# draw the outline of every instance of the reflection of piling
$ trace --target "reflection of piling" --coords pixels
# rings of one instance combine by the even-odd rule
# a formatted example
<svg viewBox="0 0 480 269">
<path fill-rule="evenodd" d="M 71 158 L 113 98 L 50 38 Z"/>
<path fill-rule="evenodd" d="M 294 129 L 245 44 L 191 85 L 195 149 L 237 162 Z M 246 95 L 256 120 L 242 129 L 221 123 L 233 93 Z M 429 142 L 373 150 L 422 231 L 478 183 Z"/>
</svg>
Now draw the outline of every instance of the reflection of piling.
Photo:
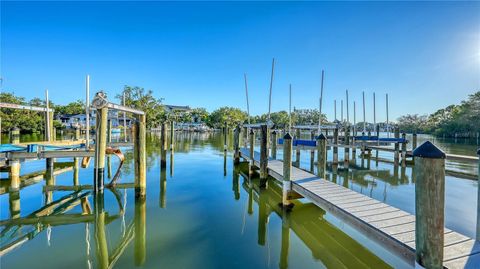
<svg viewBox="0 0 480 269">
<path fill-rule="evenodd" d="M 240 128 L 241 127 L 237 126 L 234 131 L 234 164 L 239 164 L 240 160 L 240 140 L 239 142 L 240 134 Z"/>
<path fill-rule="evenodd" d="M 167 145 L 166 134 L 167 136 L 166 123 L 164 122 L 162 122 L 161 127 L 161 168 L 166 168 L 166 155 Z"/>
<path fill-rule="evenodd" d="M 104 187 L 104 171 L 105 163 L 106 139 L 106 135 L 108 111 L 108 107 L 105 107 L 97 109 L 96 129 L 95 152 L 95 160 L 94 179 L 94 183 L 95 191 L 103 191 Z"/>
<path fill-rule="evenodd" d="M 337 148 L 338 142 L 338 128 L 335 128 L 334 131 L 333 152 L 333 163 L 331 163 L 335 165 L 338 164 L 338 146 Z"/>
<path fill-rule="evenodd" d="M 166 208 L 167 182 L 166 174 L 166 170 L 165 169 L 161 169 L 160 172 L 160 207 L 162 208 Z"/>
<path fill-rule="evenodd" d="M 134 256 L 134 260 L 135 266 L 141 266 L 145 264 L 146 258 L 146 199 L 143 197 L 139 197 L 135 199 L 135 229 Z"/>
<path fill-rule="evenodd" d="M 266 181 L 268 177 L 268 172 L 267 168 L 268 164 L 268 129 L 267 125 L 261 125 L 261 135 L 260 156 L 260 178 L 261 182 L 259 186 L 264 187 L 266 186 Z"/>
<path fill-rule="evenodd" d="M 9 199 L 10 217 L 11 219 L 15 219 L 20 217 L 20 192 L 18 191 L 10 191 L 9 194 Z"/>
<path fill-rule="evenodd" d="M 259 191 L 258 204 L 258 210 L 259 208 L 258 217 L 258 230 L 257 234 L 258 238 L 258 244 L 262 246 L 264 246 L 266 241 L 266 234 L 268 219 L 267 201 L 266 200 L 267 198 L 264 192 L 268 190 L 261 190 Z"/>
<path fill-rule="evenodd" d="M 288 199 L 288 194 L 291 189 L 291 179 L 292 161 L 291 163 L 292 155 L 292 139 L 291 135 L 288 133 L 283 137 L 284 142 L 283 149 L 283 171 L 282 194 L 282 205 L 285 207 L 290 205 L 290 201 Z"/>
<path fill-rule="evenodd" d="M 281 238 L 281 249 L 279 267 L 281 269 L 287 269 L 288 267 L 288 257 L 290 240 L 290 231 L 288 215 L 284 214 L 282 217 Z"/>
<path fill-rule="evenodd" d="M 108 268 L 109 262 L 108 247 L 106 238 L 105 223 L 106 214 L 104 210 L 104 196 L 103 192 L 97 192 L 94 196 L 94 200 L 95 208 L 94 206 L 95 214 L 95 232 L 96 250 L 98 267 L 103 269 Z"/>
<path fill-rule="evenodd" d="M 171 151 L 170 156 L 170 177 L 173 177 L 174 173 L 174 153 L 175 152 Z"/>
<path fill-rule="evenodd" d="M 134 149 L 135 171 L 135 186 L 136 196 L 145 196 L 146 192 L 146 126 L 146 122 L 145 115 L 137 115 L 137 119 L 135 122 L 135 128 L 136 130 L 134 140 Z"/>
<path fill-rule="evenodd" d="M 240 175 L 238 169 L 236 168 L 234 168 L 232 176 L 232 190 L 234 193 L 234 198 L 235 200 L 239 200 L 240 198 L 240 194 L 239 179 Z"/>
<path fill-rule="evenodd" d="M 326 144 L 327 146 L 327 138 L 322 134 L 321 134 L 317 137 L 316 141 L 317 147 L 317 168 L 318 176 L 321 178 L 325 178 L 326 169 L 327 151 Z"/>
<path fill-rule="evenodd" d="M 415 231 L 416 249 L 416 263 L 426 268 L 443 268 L 444 224 L 444 207 L 445 185 L 445 154 L 428 140 L 412 153 L 415 159 L 414 176 L 416 180 L 415 193 L 415 201 L 416 223 Z"/>
<path fill-rule="evenodd" d="M 271 156 L 274 159 L 276 159 L 277 153 L 277 134 L 275 130 L 272 133 L 272 139 Z"/>
<path fill-rule="evenodd" d="M 249 171 L 250 175 L 253 171 L 254 161 L 254 149 L 255 137 L 255 133 L 253 129 L 250 130 L 249 143 L 249 151 L 251 159 L 251 161 L 249 167 Z"/>
<path fill-rule="evenodd" d="M 74 157 L 73 160 L 73 182 L 74 186 L 78 186 L 79 184 L 79 161 L 78 157 Z"/>
</svg>

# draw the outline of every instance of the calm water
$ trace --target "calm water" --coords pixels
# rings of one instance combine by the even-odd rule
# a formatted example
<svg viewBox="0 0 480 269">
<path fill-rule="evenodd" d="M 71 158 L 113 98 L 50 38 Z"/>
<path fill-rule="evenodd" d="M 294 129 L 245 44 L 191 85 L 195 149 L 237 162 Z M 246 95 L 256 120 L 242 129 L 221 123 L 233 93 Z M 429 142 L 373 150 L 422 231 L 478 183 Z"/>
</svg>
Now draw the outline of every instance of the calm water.
<svg viewBox="0 0 480 269">
<path fill-rule="evenodd" d="M 41 176 L 23 181 L 28 185 L 18 193 L 5 193 L 0 196 L 0 230 L 2 254 L 0 264 L 1 268 L 27 268 L 31 267 L 54 268 L 101 268 L 110 264 L 120 268 L 144 267 L 149 268 L 400 268 L 408 267 L 403 261 L 332 215 L 303 199 L 297 201 L 292 213 L 285 215 L 278 207 L 281 197 L 281 188 L 271 182 L 266 190 L 258 188 L 258 177 L 247 178 L 244 165 L 233 167 L 231 151 L 225 156 L 223 152 L 223 140 L 220 134 L 178 134 L 175 155 L 168 154 L 167 169 L 160 169 L 160 141 L 155 135 L 149 136 L 147 150 L 147 200 L 136 200 L 132 189 L 105 190 L 103 208 L 101 204 L 102 197 L 95 197 L 87 190 L 75 193 L 71 191 L 52 191 L 44 189 L 46 182 Z M 395 167 L 389 163 L 357 158 L 348 170 L 341 167 L 329 171 L 327 179 L 414 214 L 414 185 L 411 168 Z M 477 181 L 446 176 L 446 226 L 468 236 L 474 237 L 476 224 Z M 56 186 L 72 186 L 76 173 L 70 168 L 72 159 L 57 159 L 55 181 Z M 476 145 L 434 141 L 447 151 L 458 154 L 475 153 Z M 133 183 L 133 152 L 123 147 L 127 159 L 122 171 L 120 183 Z M 45 160 L 22 162 L 22 176 L 45 169 Z M 79 184 L 92 184 L 93 161 L 89 167 L 78 169 Z M 300 167 L 310 170 L 310 151 L 302 151 Z M 119 162 L 113 156 L 110 161 L 112 175 L 116 170 Z M 48 203 L 59 203 L 55 209 L 38 211 Z M 447 164 L 452 169 L 462 169 L 462 164 Z M 9 185 L 8 180 L 2 180 L 2 190 Z M 22 137 L 23 141 L 36 139 L 31 137 Z M 343 150 L 339 150 L 339 159 L 343 159 Z M 467 165 L 471 170 L 475 172 L 474 165 Z M 35 218 L 35 214 L 49 216 Z M 9 175 L 2 172 L 2 179 Z M 280 149 L 277 157 L 282 158 Z"/>
</svg>

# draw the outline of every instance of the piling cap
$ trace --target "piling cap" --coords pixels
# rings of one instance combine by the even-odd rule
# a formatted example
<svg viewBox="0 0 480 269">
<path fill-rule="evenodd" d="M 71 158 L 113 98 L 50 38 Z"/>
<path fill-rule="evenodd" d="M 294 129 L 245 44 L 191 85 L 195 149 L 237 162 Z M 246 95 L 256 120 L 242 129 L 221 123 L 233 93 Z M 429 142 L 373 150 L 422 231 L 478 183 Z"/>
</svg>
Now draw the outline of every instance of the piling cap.
<svg viewBox="0 0 480 269">
<path fill-rule="evenodd" d="M 439 159 L 445 159 L 446 157 L 445 153 L 428 140 L 414 150 L 413 152 L 413 156 L 416 157 L 426 158 Z"/>
<path fill-rule="evenodd" d="M 291 141 L 292 137 L 288 132 L 287 132 L 284 137 L 284 139 L 290 139 Z"/>
<path fill-rule="evenodd" d="M 323 133 L 320 134 L 320 135 L 315 138 L 318 140 L 326 140 L 327 139 Z"/>
</svg>

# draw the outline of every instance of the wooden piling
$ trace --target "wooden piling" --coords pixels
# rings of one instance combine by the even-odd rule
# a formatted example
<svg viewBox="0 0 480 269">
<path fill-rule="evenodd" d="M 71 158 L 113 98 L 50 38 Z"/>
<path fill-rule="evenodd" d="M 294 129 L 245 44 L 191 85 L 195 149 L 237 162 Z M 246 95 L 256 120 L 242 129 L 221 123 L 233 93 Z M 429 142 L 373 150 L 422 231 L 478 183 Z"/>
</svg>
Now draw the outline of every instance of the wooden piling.
<svg viewBox="0 0 480 269">
<path fill-rule="evenodd" d="M 248 144 L 248 129 L 247 127 L 243 127 L 243 144 L 244 148 L 247 148 Z"/>
<path fill-rule="evenodd" d="M 112 139 L 111 141 L 112 133 L 112 123 L 110 119 L 108 119 L 107 122 L 107 143 L 111 143 Z"/>
<path fill-rule="evenodd" d="M 254 159 L 255 150 L 254 152 L 255 140 L 255 133 L 253 129 L 250 129 L 249 142 L 249 152 L 251 157 L 251 161 L 249 167 L 249 172 L 250 174 L 253 172 L 254 162 L 255 157 Z"/>
<path fill-rule="evenodd" d="M 274 159 L 276 159 L 277 153 L 277 134 L 275 130 L 272 133 L 271 138 L 272 142 L 271 153 L 271 157 Z"/>
<path fill-rule="evenodd" d="M 10 130 L 10 143 L 13 144 L 19 144 L 20 142 L 20 129 L 16 127 L 14 127 L 14 128 Z"/>
<path fill-rule="evenodd" d="M 166 168 L 167 164 L 166 149 L 167 151 L 167 140 L 166 135 L 167 137 L 167 131 L 166 129 L 167 127 L 165 122 L 162 122 L 161 127 L 161 168 Z"/>
<path fill-rule="evenodd" d="M 137 115 L 137 118 L 135 122 L 135 128 L 136 130 L 134 140 L 134 151 L 135 173 L 135 193 L 136 197 L 144 197 L 146 194 L 146 119 L 145 115 Z"/>
<path fill-rule="evenodd" d="M 315 149 L 311 149 L 310 154 L 310 170 L 313 174 L 314 170 L 314 165 L 315 153 Z M 315 131 L 311 131 L 311 135 L 310 139 L 311 141 L 315 141 Z"/>
<path fill-rule="evenodd" d="M 227 137 L 228 133 L 227 126 L 227 122 L 225 122 L 224 127 L 224 152 L 227 152 Z"/>
<path fill-rule="evenodd" d="M 235 165 L 240 163 L 240 140 L 239 142 L 240 134 L 240 128 L 238 125 L 234 130 L 234 163 Z"/>
<path fill-rule="evenodd" d="M 21 181 L 20 180 L 20 166 L 21 168 L 20 161 L 17 159 L 13 159 L 8 161 L 10 170 L 9 169 L 10 186 L 10 190 L 13 191 L 18 191 L 20 188 Z"/>
<path fill-rule="evenodd" d="M 299 147 L 297 145 L 296 150 L 296 154 L 295 165 L 298 167 L 300 167 L 300 156 L 301 152 Z M 294 140 L 300 140 L 301 132 L 301 131 L 298 127 L 296 130 L 296 134 L 294 138 Z"/>
<path fill-rule="evenodd" d="M 347 146 L 350 145 L 350 128 L 348 125 L 345 129 L 344 138 L 344 142 L 346 146 L 344 149 L 344 164 L 347 168 L 348 167 L 350 159 L 350 148 Z"/>
<path fill-rule="evenodd" d="M 416 257 L 416 263 L 425 268 L 443 268 L 444 234 L 444 210 L 445 188 L 445 159 L 446 155 L 428 140 L 424 143 L 413 152 L 415 163 L 413 174 L 416 181 L 415 192 L 415 199 L 416 225 L 415 229 Z"/>
<path fill-rule="evenodd" d="M 108 113 L 108 109 L 105 105 L 105 107 L 97 109 L 96 126 L 95 154 L 94 183 L 96 193 L 97 192 L 102 192 L 104 188 L 104 177 L 105 157 L 106 145 L 107 143 L 106 138 L 106 134 Z"/>
<path fill-rule="evenodd" d="M 334 129 L 333 148 L 333 160 L 332 164 L 334 165 L 338 164 L 338 146 L 337 148 L 338 142 L 338 128 L 336 128 Z"/>
<path fill-rule="evenodd" d="M 175 137 L 175 122 L 172 120 L 170 123 L 170 151 L 174 151 Z"/>
<path fill-rule="evenodd" d="M 261 134 L 260 155 L 260 187 L 266 187 L 266 181 L 268 177 L 268 167 L 267 169 L 268 163 L 268 129 L 267 125 L 261 125 Z"/>
<path fill-rule="evenodd" d="M 288 132 L 283 138 L 283 171 L 282 194 L 282 206 L 286 207 L 290 205 L 291 204 L 289 200 L 288 199 L 288 194 L 291 189 L 291 185 L 292 155 L 292 138 L 291 136 Z"/>
<path fill-rule="evenodd" d="M 397 166 L 399 162 L 399 143 L 397 142 L 395 142 L 394 155 L 394 162 Z M 394 130 L 394 137 L 398 140 L 400 135 L 398 126 L 396 126 Z"/>
<path fill-rule="evenodd" d="M 318 176 L 321 178 L 325 179 L 326 170 L 327 156 L 327 137 L 323 135 L 323 133 L 316 138 L 317 156 L 317 168 Z"/>
<path fill-rule="evenodd" d="M 81 135 L 80 128 L 81 127 L 77 126 L 75 127 L 74 128 L 75 133 L 74 136 L 74 140 L 78 141 L 79 140 L 80 140 Z"/>
<path fill-rule="evenodd" d="M 56 141 L 57 130 L 56 127 L 52 127 L 52 141 Z"/>
<path fill-rule="evenodd" d="M 403 143 L 402 141 L 401 154 L 402 162 L 402 166 L 406 166 L 406 157 L 407 149 L 406 134 L 404 133 L 402 133 L 402 138 L 404 141 Z"/>
</svg>

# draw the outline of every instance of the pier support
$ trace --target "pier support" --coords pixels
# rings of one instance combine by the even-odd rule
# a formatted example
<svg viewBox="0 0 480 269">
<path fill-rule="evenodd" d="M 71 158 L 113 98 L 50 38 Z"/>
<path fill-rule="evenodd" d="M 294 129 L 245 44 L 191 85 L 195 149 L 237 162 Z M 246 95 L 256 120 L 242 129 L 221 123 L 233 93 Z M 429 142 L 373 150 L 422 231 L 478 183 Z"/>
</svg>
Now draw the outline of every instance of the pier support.
<svg viewBox="0 0 480 269">
<path fill-rule="evenodd" d="M 406 134 L 404 133 L 402 133 L 402 138 L 404 141 L 403 143 L 402 141 L 401 154 L 402 162 L 402 166 L 406 166 L 406 157 L 407 149 Z M 378 157 L 377 158 L 378 160 Z"/>
<path fill-rule="evenodd" d="M 348 126 L 345 128 L 344 139 L 345 146 L 344 151 L 344 166 L 348 168 L 350 159 L 350 148 L 348 147 L 350 144 L 350 127 Z"/>
<path fill-rule="evenodd" d="M 327 137 L 322 134 L 321 134 L 316 138 L 317 154 L 317 168 L 318 176 L 321 178 L 325 179 L 326 170 L 327 156 Z"/>
<path fill-rule="evenodd" d="M 334 129 L 333 146 L 333 160 L 332 164 L 335 165 L 339 164 L 338 163 L 338 146 L 337 148 L 338 142 L 338 128 L 336 128 Z"/>
<path fill-rule="evenodd" d="M 234 131 L 234 164 L 236 165 L 240 163 L 240 142 L 239 140 L 240 136 L 240 128 L 241 127 L 237 126 Z"/>
<path fill-rule="evenodd" d="M 399 143 L 397 142 L 395 142 L 394 149 L 395 149 L 394 154 L 394 161 L 395 165 L 398 165 L 399 163 Z M 394 130 L 394 138 L 399 139 L 400 137 L 399 128 L 397 125 Z"/>
<path fill-rule="evenodd" d="M 267 125 L 261 125 L 261 134 L 260 155 L 260 187 L 266 187 L 266 183 L 268 178 L 268 168 L 267 170 L 268 164 L 268 129 Z"/>
<path fill-rule="evenodd" d="M 20 129 L 16 127 L 14 127 L 10 132 L 10 143 L 13 144 L 19 144 L 20 142 Z"/>
<path fill-rule="evenodd" d="M 272 133 L 271 138 L 272 142 L 271 140 L 272 145 L 271 150 L 271 157 L 274 159 L 276 159 L 277 153 L 277 134 L 275 130 Z"/>
<path fill-rule="evenodd" d="M 415 192 L 415 199 L 416 225 L 415 229 L 416 251 L 416 263 L 426 268 L 443 268 L 444 232 L 445 167 L 445 154 L 429 141 L 424 143 L 413 152 L 415 163 L 413 175 L 416 181 Z"/>
<path fill-rule="evenodd" d="M 135 193 L 136 197 L 144 197 L 146 194 L 146 119 L 145 115 L 138 115 L 135 124 L 134 150 L 135 174 Z"/>
<path fill-rule="evenodd" d="M 161 168 L 166 168 L 167 164 L 166 156 L 167 146 L 167 140 L 166 135 L 167 137 L 167 131 L 166 129 L 167 127 L 165 122 L 162 122 L 161 127 Z"/>
<path fill-rule="evenodd" d="M 247 148 L 248 144 L 248 129 L 247 127 L 243 127 L 243 140 L 244 148 Z"/>
<path fill-rule="evenodd" d="M 175 142 L 175 122 L 172 120 L 170 123 L 170 151 L 174 152 Z"/>
<path fill-rule="evenodd" d="M 21 168 L 20 162 L 18 159 L 9 160 L 9 163 L 10 172 L 9 170 L 10 185 L 10 191 L 18 191 L 20 188 L 20 182 L 21 184 L 20 177 L 20 166 Z"/>
<path fill-rule="evenodd" d="M 254 163 L 254 157 L 255 151 L 254 153 L 255 139 L 255 133 L 253 129 L 250 129 L 249 140 L 249 144 L 250 144 L 249 148 L 250 158 L 251 156 L 251 161 L 249 165 L 249 171 L 250 175 L 253 171 Z"/>
<path fill-rule="evenodd" d="M 283 167 L 282 202 L 282 206 L 285 207 L 290 207 L 291 203 L 288 199 L 288 193 L 290 192 L 291 188 L 291 184 L 292 156 L 292 138 L 291 136 L 288 132 L 283 138 Z"/>
<path fill-rule="evenodd" d="M 103 192 L 104 186 L 104 175 L 106 143 L 107 143 L 106 138 L 108 109 L 105 105 L 105 107 L 97 109 L 96 126 L 95 154 L 94 182 L 94 190 L 97 192 Z"/>
</svg>

